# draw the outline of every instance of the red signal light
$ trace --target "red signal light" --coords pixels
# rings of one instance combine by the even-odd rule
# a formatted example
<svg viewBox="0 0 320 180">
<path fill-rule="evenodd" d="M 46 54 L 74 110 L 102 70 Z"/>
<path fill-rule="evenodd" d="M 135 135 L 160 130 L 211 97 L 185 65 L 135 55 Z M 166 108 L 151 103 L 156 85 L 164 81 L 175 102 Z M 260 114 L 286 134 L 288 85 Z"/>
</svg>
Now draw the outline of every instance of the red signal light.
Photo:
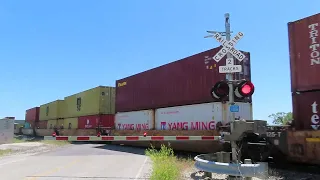
<svg viewBox="0 0 320 180">
<path fill-rule="evenodd" d="M 146 131 L 145 133 L 144 131 L 143 136 L 146 137 L 147 135 Z"/>
<path fill-rule="evenodd" d="M 235 96 L 239 98 L 242 98 L 251 96 L 254 92 L 254 85 L 249 81 L 243 81 L 239 83 L 235 88 Z"/>
<path fill-rule="evenodd" d="M 211 92 L 211 96 L 216 99 L 221 99 L 228 96 L 229 92 L 229 86 L 227 82 L 224 81 L 220 81 L 218 82 L 212 87 Z"/>
<path fill-rule="evenodd" d="M 241 89 L 242 93 L 245 94 L 249 94 L 250 93 L 252 89 L 251 86 L 247 85 L 244 85 Z"/>
<path fill-rule="evenodd" d="M 54 131 L 52 134 L 53 137 L 56 137 L 56 133 Z"/>
</svg>

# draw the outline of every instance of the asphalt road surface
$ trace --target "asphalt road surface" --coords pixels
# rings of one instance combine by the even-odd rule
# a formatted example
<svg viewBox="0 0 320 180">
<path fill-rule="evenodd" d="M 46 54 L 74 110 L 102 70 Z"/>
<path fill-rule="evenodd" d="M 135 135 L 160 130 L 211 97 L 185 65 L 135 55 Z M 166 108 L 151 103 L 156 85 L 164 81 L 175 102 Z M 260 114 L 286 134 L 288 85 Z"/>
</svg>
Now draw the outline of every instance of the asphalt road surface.
<svg viewBox="0 0 320 180">
<path fill-rule="evenodd" d="M 49 152 L 30 155 L 17 155 L 5 157 L 0 159 L 0 180 L 58 180 L 65 179 L 78 180 L 89 179 L 96 180 L 100 179 L 115 180 L 133 180 L 148 179 L 151 168 L 151 162 L 149 158 L 144 155 L 144 149 L 138 148 L 112 145 L 90 144 L 75 144 Z"/>
</svg>

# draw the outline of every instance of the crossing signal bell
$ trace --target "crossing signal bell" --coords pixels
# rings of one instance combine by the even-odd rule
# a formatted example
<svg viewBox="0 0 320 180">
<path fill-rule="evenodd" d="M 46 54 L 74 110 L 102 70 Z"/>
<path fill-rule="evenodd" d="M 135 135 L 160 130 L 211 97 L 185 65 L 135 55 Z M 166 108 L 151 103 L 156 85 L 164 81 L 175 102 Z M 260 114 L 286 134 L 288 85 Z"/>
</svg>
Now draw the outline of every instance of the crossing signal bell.
<svg viewBox="0 0 320 180">
<path fill-rule="evenodd" d="M 250 96 L 254 93 L 254 86 L 250 81 L 244 80 L 237 83 L 234 83 L 234 95 L 236 99 L 243 99 Z M 229 87 L 228 82 L 224 81 L 219 81 L 212 87 L 211 92 L 212 97 L 216 99 L 222 100 L 226 100 L 226 96 L 227 98 L 229 94 Z"/>
</svg>

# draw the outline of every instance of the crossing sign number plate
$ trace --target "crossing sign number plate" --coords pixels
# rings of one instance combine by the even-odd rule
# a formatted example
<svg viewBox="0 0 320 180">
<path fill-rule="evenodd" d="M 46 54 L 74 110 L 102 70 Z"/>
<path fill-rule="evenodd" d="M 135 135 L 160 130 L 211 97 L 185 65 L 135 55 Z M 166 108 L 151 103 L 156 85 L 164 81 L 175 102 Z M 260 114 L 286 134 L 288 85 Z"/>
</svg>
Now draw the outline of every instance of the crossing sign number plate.
<svg viewBox="0 0 320 180">
<path fill-rule="evenodd" d="M 239 105 L 230 105 L 230 112 L 239 112 Z"/>
<path fill-rule="evenodd" d="M 229 66 L 219 66 L 219 73 L 231 73 L 238 72 L 242 72 L 242 66 L 240 65 L 233 65 Z"/>
</svg>

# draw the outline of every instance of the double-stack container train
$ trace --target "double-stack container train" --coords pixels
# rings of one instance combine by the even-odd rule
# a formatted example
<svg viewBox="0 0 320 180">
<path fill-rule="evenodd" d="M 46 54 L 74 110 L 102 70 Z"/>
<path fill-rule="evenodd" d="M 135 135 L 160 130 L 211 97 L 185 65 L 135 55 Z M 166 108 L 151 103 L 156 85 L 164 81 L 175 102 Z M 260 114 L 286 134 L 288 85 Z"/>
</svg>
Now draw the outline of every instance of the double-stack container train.
<svg viewBox="0 0 320 180">
<path fill-rule="evenodd" d="M 230 123 L 230 113 L 226 102 L 221 102 L 210 95 L 210 90 L 215 83 L 225 79 L 225 74 L 218 73 L 218 68 L 226 60 L 222 60 L 218 63 L 212 62 L 205 64 L 205 58 L 212 57 L 223 47 L 220 46 L 156 68 L 117 80 L 114 87 L 101 86 L 66 97 L 62 99 L 27 110 L 26 121 L 34 128 L 37 135 L 44 136 L 52 135 L 53 129 L 60 129 L 61 135 L 75 136 L 90 135 L 96 135 L 97 130 L 104 129 L 106 133 L 116 136 L 141 135 L 145 132 L 149 135 L 175 136 L 184 135 L 192 136 L 219 135 L 218 127 Z M 271 126 L 267 137 L 276 149 L 275 152 L 290 160 L 307 163 L 320 164 L 320 119 L 319 115 L 320 91 L 320 79 L 317 75 L 320 70 L 320 13 L 294 22 L 288 23 L 293 111 L 293 120 L 289 127 L 276 128 Z M 190 151 L 202 153 L 218 151 L 222 149 L 221 144 L 211 141 L 192 141 L 184 142 L 171 142 L 171 147 L 178 150 Z M 237 118 L 252 119 L 252 97 L 235 103 L 240 106 L 240 112 L 235 114 Z M 247 56 L 241 63 L 235 62 L 243 66 L 243 72 L 235 73 L 235 79 L 251 80 L 250 52 L 242 52 Z M 149 142 L 113 142 L 138 146 L 149 146 Z M 159 142 L 152 142 L 154 146 L 159 146 Z"/>
</svg>

